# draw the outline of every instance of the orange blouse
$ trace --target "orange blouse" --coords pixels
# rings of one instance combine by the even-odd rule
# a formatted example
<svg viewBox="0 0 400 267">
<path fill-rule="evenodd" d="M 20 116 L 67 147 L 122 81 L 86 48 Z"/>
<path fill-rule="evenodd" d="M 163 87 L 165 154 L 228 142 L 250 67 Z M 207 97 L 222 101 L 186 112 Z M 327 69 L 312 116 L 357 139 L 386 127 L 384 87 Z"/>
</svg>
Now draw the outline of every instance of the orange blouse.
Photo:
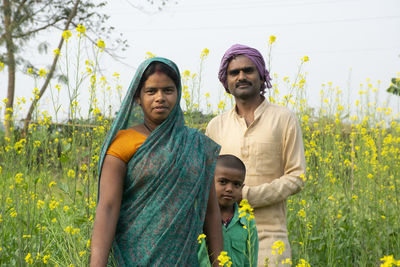
<svg viewBox="0 0 400 267">
<path fill-rule="evenodd" d="M 136 130 L 130 129 L 126 129 L 124 130 L 120 130 L 109 147 L 106 153 L 107 155 L 111 155 L 116 157 L 122 160 L 126 163 L 130 162 L 129 161 L 146 139 L 147 137 L 141 133 L 137 132 Z"/>
</svg>

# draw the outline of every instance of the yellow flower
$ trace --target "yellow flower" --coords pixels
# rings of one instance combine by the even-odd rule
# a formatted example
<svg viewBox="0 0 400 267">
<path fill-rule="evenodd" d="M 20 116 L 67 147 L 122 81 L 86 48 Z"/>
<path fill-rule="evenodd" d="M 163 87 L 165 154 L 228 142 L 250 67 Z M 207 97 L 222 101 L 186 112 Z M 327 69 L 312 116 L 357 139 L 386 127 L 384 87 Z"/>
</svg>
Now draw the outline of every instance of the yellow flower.
<svg viewBox="0 0 400 267">
<path fill-rule="evenodd" d="M 304 259 L 300 259 L 299 263 L 295 266 L 298 267 L 310 267 L 310 264 L 306 261 Z"/>
<path fill-rule="evenodd" d="M 23 176 L 22 178 L 23 174 L 21 173 L 17 173 L 15 176 L 15 181 L 17 184 L 21 184 L 23 181 Z"/>
<path fill-rule="evenodd" d="M 92 75 L 90 78 L 91 83 L 93 86 L 96 82 L 96 78 L 97 80 L 96 75 Z"/>
<path fill-rule="evenodd" d="M 283 251 L 285 251 L 285 244 L 281 241 L 279 240 L 274 242 L 271 248 L 272 248 L 272 254 L 275 255 L 276 255 L 277 252 L 280 255 L 282 255 Z"/>
<path fill-rule="evenodd" d="M 63 32 L 62 35 L 63 39 L 67 41 L 68 41 L 68 40 L 72 35 L 72 34 L 70 30 L 67 30 Z"/>
<path fill-rule="evenodd" d="M 58 219 L 54 218 L 50 221 L 54 223 L 58 221 L 56 220 Z"/>
<path fill-rule="evenodd" d="M 309 61 L 309 57 L 308 56 L 304 56 L 301 60 L 303 62 L 308 62 Z"/>
<path fill-rule="evenodd" d="M 68 169 L 67 176 L 71 178 L 75 177 L 75 171 L 71 169 L 69 171 Z"/>
<path fill-rule="evenodd" d="M 58 48 L 54 50 L 53 51 L 54 56 L 55 55 L 59 55 L 60 54 L 60 50 Z"/>
<path fill-rule="evenodd" d="M 241 214 L 242 213 L 253 215 L 253 209 L 250 205 L 246 199 L 242 199 L 242 200 L 239 205 L 240 205 L 239 212 L 240 213 L 239 217 L 244 217 L 242 216 L 244 215 L 240 216 Z"/>
<path fill-rule="evenodd" d="M 63 208 L 64 211 L 66 212 L 70 209 L 69 206 L 65 205 Z"/>
<path fill-rule="evenodd" d="M 101 39 L 100 38 L 97 42 L 97 46 L 102 50 L 99 51 L 103 51 L 103 50 L 105 47 L 106 46 L 104 41 Z"/>
<path fill-rule="evenodd" d="M 209 49 L 205 48 L 201 53 L 201 54 L 200 58 L 204 58 L 208 56 L 209 52 Z"/>
<path fill-rule="evenodd" d="M 25 258 L 26 263 L 31 264 L 33 263 L 33 259 L 31 255 L 31 253 L 28 253 Z"/>
<path fill-rule="evenodd" d="M 218 110 L 224 110 L 226 105 L 226 103 L 225 102 L 221 100 L 218 105 Z"/>
<path fill-rule="evenodd" d="M 33 73 L 33 69 L 32 68 L 28 68 L 27 73 L 29 75 Z"/>
<path fill-rule="evenodd" d="M 82 33 L 80 34 L 84 34 L 86 30 L 86 28 L 82 25 L 81 24 L 77 25 L 77 29 L 76 27 L 77 32 Z"/>
<path fill-rule="evenodd" d="M 385 256 L 379 260 L 383 261 L 380 266 L 383 267 L 390 267 L 394 265 L 399 266 L 400 266 L 400 260 L 395 260 L 393 256 L 394 255 L 388 255 L 390 256 Z"/>
<path fill-rule="evenodd" d="M 290 258 L 286 258 L 285 260 L 282 260 L 282 265 L 287 264 L 289 264 L 291 267 L 292 263 L 292 262 Z"/>
<path fill-rule="evenodd" d="M 219 266 L 225 266 L 230 267 L 232 265 L 231 258 L 228 256 L 226 251 L 221 251 L 221 252 L 217 259 L 218 259 L 219 263 Z"/>
<path fill-rule="evenodd" d="M 80 257 L 83 257 L 86 253 L 86 251 L 80 251 L 79 254 Z"/>
<path fill-rule="evenodd" d="M 48 188 L 50 188 L 58 183 L 55 183 L 57 182 L 51 181 L 48 186 L 50 187 Z"/>
<path fill-rule="evenodd" d="M 31 238 L 31 235 L 23 235 L 23 238 Z"/>
<path fill-rule="evenodd" d="M 88 170 L 88 166 L 86 164 L 82 164 L 80 169 L 81 169 L 82 172 L 84 172 Z"/>
<path fill-rule="evenodd" d="M 38 74 L 39 74 L 40 77 L 45 77 L 47 73 L 48 72 L 44 69 L 40 69 Z"/>
<path fill-rule="evenodd" d="M 302 210 L 299 210 L 297 214 L 298 214 L 299 217 L 301 217 L 305 218 L 306 216 L 306 211 L 305 213 L 304 209 L 300 209 Z"/>
<path fill-rule="evenodd" d="M 156 57 L 156 55 L 151 53 L 152 52 L 147 52 L 146 55 L 145 59 L 146 58 L 147 59 L 151 58 Z"/>
<path fill-rule="evenodd" d="M 276 36 L 272 35 L 269 37 L 269 39 L 268 43 L 271 45 L 272 44 L 276 41 Z"/>
<path fill-rule="evenodd" d="M 47 256 L 46 254 L 43 258 L 43 263 L 47 264 L 50 257 L 49 253 Z"/>
<path fill-rule="evenodd" d="M 10 213 L 10 216 L 14 218 L 15 217 L 19 214 L 14 210 Z"/>
<path fill-rule="evenodd" d="M 38 200 L 37 203 L 37 208 L 39 209 L 43 207 L 45 203 L 44 201 L 40 200 Z"/>
<path fill-rule="evenodd" d="M 49 205 L 50 210 L 52 210 L 56 208 L 57 206 L 58 208 L 59 203 L 60 202 L 58 202 L 54 200 L 50 202 Z"/>
<path fill-rule="evenodd" d="M 1 72 L 4 68 L 4 63 L 2 62 L 0 62 L 0 70 Z"/>
<path fill-rule="evenodd" d="M 79 233 L 80 233 L 80 229 L 78 228 L 74 228 L 71 230 L 71 234 L 73 235 Z"/>
</svg>

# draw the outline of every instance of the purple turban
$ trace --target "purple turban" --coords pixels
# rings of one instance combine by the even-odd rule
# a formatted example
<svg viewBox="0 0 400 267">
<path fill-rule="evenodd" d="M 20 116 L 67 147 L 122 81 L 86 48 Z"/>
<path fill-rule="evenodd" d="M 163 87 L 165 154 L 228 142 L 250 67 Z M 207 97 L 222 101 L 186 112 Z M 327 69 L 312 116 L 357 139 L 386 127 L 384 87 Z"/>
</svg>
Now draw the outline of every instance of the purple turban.
<svg viewBox="0 0 400 267">
<path fill-rule="evenodd" d="M 265 66 L 265 62 L 260 52 L 253 48 L 243 45 L 239 44 L 235 44 L 226 51 L 221 61 L 218 76 L 219 79 L 228 93 L 227 76 L 227 68 L 230 61 L 235 57 L 239 55 L 243 55 L 250 59 L 256 66 L 259 73 L 262 81 L 264 81 L 260 89 L 262 93 L 265 88 L 271 88 L 272 86 L 270 82 L 271 78 L 270 79 L 269 73 Z"/>
</svg>

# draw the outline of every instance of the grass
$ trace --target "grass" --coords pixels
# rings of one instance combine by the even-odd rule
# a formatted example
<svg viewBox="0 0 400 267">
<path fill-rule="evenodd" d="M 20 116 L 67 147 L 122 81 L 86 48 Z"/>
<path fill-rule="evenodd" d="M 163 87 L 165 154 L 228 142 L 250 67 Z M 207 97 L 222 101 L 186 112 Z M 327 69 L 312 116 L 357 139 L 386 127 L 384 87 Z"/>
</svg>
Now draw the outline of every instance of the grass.
<svg viewBox="0 0 400 267">
<path fill-rule="evenodd" d="M 353 109 L 340 103 L 345 103 L 342 92 L 330 85 L 323 87 L 320 108 L 311 107 L 304 98 L 304 86 L 307 78 L 302 74 L 301 67 L 309 58 L 303 58 L 293 83 L 285 78 L 268 92 L 267 96 L 271 102 L 287 106 L 297 114 L 302 127 L 307 163 L 306 185 L 302 192 L 288 199 L 288 226 L 294 265 L 303 266 L 359 266 L 389 266 L 400 258 L 400 128 L 399 115 L 388 108 L 369 102 L 378 92 L 372 84 L 360 93 L 360 98 L 354 101 Z M 77 87 L 84 87 L 81 82 L 69 85 L 71 96 L 69 121 L 63 124 L 56 121 L 45 111 L 38 107 L 26 137 L 22 138 L 17 128 L 11 138 L 0 138 L 0 266 L 46 265 L 59 266 L 84 266 L 88 264 L 90 249 L 90 238 L 97 197 L 98 154 L 112 119 L 109 104 L 97 100 L 101 87 L 107 87 L 104 80 L 90 78 L 96 71 L 96 65 L 89 65 L 91 72 L 89 76 L 90 103 L 91 109 L 87 115 L 79 117 L 77 112 L 84 103 L 77 101 Z M 185 88 L 183 93 L 187 125 L 204 130 L 208 120 L 232 105 L 229 96 L 221 100 L 215 112 L 201 94 L 201 81 L 186 71 L 183 76 Z M 206 101 L 207 115 L 202 115 L 199 100 Z M 115 89 L 120 97 L 121 86 L 102 91 L 105 96 Z M 288 88 L 288 95 L 281 95 L 279 88 Z M 202 52 L 201 60 L 205 60 L 208 50 Z M 55 84 L 53 90 L 59 90 Z M 21 102 L 17 102 L 16 111 Z M 280 80 L 275 76 L 274 81 Z"/>
</svg>

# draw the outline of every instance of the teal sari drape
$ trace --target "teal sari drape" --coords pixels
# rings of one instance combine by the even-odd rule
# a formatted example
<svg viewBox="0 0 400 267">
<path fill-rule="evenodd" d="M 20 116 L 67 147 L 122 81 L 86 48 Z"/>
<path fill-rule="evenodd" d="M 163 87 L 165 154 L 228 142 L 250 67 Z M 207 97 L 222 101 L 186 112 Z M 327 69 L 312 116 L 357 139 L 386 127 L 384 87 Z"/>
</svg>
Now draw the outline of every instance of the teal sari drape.
<svg viewBox="0 0 400 267">
<path fill-rule="evenodd" d="M 179 104 L 181 97 L 181 85 L 179 83 L 177 104 L 164 122 L 155 129 L 137 151 L 127 165 L 127 173 L 124 183 L 123 196 L 118 224 L 114 241 L 112 256 L 118 266 L 197 266 L 197 237 L 202 231 L 210 188 L 212 182 L 216 160 L 220 147 L 197 130 L 185 127 L 183 113 Z M 136 103 L 134 97 L 143 73 L 152 61 L 160 61 L 170 66 L 180 77 L 178 68 L 172 61 L 162 58 L 151 58 L 142 63 L 138 69 L 103 145 L 99 160 L 99 166 L 100 172 L 108 148 L 116 134 L 119 130 L 131 127 L 130 122 L 137 111 Z"/>
</svg>

